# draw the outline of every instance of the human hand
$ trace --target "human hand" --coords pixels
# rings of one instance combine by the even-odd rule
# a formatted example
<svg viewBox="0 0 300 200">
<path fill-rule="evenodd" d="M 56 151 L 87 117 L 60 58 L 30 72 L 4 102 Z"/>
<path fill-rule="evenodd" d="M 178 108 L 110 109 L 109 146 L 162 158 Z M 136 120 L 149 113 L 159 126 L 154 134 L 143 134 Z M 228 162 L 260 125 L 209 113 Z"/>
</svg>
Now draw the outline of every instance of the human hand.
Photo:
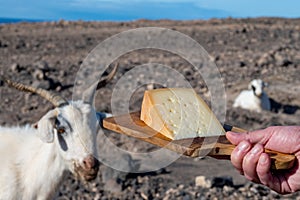
<svg viewBox="0 0 300 200">
<path fill-rule="evenodd" d="M 300 169 L 299 165 L 300 161 L 300 126 L 274 126 L 262 130 L 252 131 L 254 132 L 241 133 L 227 132 L 226 135 L 227 139 L 233 144 L 238 146 L 233 151 L 231 155 L 231 161 L 235 168 L 248 179 L 254 182 L 265 185 L 277 192 L 283 194 L 295 192 L 300 190 Z M 264 152 L 264 148 L 285 153 L 295 154 L 296 158 L 294 167 L 288 170 L 280 171 L 270 171 L 271 162 L 270 157 Z"/>
</svg>

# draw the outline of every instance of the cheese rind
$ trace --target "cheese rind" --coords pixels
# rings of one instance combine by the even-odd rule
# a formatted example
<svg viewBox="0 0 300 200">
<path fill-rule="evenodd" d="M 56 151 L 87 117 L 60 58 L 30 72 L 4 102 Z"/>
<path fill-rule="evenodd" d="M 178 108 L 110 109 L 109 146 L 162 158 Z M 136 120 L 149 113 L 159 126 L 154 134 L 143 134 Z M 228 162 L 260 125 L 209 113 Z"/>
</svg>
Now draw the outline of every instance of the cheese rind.
<svg viewBox="0 0 300 200">
<path fill-rule="evenodd" d="M 142 105 L 141 116 L 141 120 L 145 122 L 148 126 L 164 135 L 165 136 L 171 139 L 178 139 L 210 136 L 223 135 L 225 132 L 222 126 L 211 111 L 207 105 L 200 96 L 197 95 L 193 89 L 179 88 L 165 88 L 159 89 L 145 91 Z"/>
</svg>

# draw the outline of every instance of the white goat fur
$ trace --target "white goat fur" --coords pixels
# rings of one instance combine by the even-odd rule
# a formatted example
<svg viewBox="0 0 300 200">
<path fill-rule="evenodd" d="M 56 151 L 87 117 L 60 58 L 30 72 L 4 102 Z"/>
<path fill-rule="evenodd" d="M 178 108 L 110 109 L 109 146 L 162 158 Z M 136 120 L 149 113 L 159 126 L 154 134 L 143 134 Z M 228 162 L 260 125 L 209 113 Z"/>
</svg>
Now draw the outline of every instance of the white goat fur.
<svg viewBox="0 0 300 200">
<path fill-rule="evenodd" d="M 265 85 L 263 81 L 259 79 L 255 79 L 250 82 L 249 87 L 248 85 L 249 90 L 243 90 L 237 97 L 234 102 L 233 107 L 241 107 L 241 108 L 253 111 L 260 112 L 263 110 L 271 110 L 270 101 L 267 94 L 265 93 L 263 89 L 264 89 Z"/>
<path fill-rule="evenodd" d="M 93 107 L 80 101 L 70 102 L 70 104 L 62 107 L 58 107 L 50 111 L 39 120 L 37 129 L 32 126 L 18 127 L 0 127 L 0 153 L 1 157 L 0 166 L 0 199 L 25 199 L 51 199 L 53 198 L 66 170 L 69 170 L 74 173 L 74 165 L 82 162 L 83 158 L 88 155 L 96 153 L 95 143 L 94 145 L 98 125 L 95 111 Z M 68 121 L 73 129 L 72 133 L 67 131 L 64 137 L 68 147 L 67 151 L 62 150 L 59 141 L 57 131 L 48 123 L 51 112 L 58 112 L 62 117 Z M 52 136 L 47 135 L 47 131 L 52 131 Z"/>
</svg>

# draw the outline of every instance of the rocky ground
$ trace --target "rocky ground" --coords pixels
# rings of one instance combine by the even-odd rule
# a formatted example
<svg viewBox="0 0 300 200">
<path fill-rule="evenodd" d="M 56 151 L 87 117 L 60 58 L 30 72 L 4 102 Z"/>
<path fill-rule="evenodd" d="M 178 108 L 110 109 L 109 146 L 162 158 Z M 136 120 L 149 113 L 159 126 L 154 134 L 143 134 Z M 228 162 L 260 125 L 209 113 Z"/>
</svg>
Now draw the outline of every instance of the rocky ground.
<svg viewBox="0 0 300 200">
<path fill-rule="evenodd" d="M 261 18 L 257 19 L 232 19 L 201 21 L 151 21 L 143 20 L 131 22 L 68 22 L 4 24 L 0 25 L 0 65 L 1 73 L 15 80 L 61 93 L 65 98 L 71 98 L 77 72 L 89 53 L 93 49 L 100 43 L 111 36 L 126 30 L 143 27 L 163 27 L 178 31 L 189 36 L 198 42 L 204 47 L 218 67 L 226 90 L 227 109 L 225 122 L 249 130 L 264 128 L 273 125 L 299 125 L 300 109 L 299 88 L 300 46 L 300 19 L 278 19 Z M 271 191 L 263 186 L 249 182 L 235 171 L 229 161 L 217 160 L 209 158 L 197 159 L 182 157 L 170 165 L 158 171 L 136 174 L 119 172 L 102 165 L 97 179 L 91 183 L 86 184 L 74 179 L 72 175 L 68 175 L 59 190 L 59 199 L 217 199 L 298 199 L 299 193 L 283 196 Z M 200 74 L 192 68 L 187 61 L 174 54 L 160 50 L 141 49 L 123 55 L 114 61 L 120 65 L 116 78 L 104 88 L 97 93 L 96 106 L 99 111 L 111 111 L 110 103 L 113 90 L 118 80 L 127 72 L 135 66 L 147 63 L 160 63 L 171 67 L 176 70 L 186 78 L 199 94 L 209 98 L 209 92 Z M 0 80 L 0 125 L 12 125 L 34 123 L 51 108 L 51 105 L 37 96 L 18 92 L 8 87 Z M 249 82 L 255 78 L 260 78 L 267 82 L 269 86 L 266 91 L 272 100 L 272 111 L 264 111 L 260 113 L 251 112 L 232 107 L 233 100 L 242 89 L 246 89 Z M 105 131 L 106 136 L 116 145 L 131 152 L 147 152 L 157 149 L 151 145 L 116 133 Z M 156 84 L 139 87 L 130 100 L 130 111 L 139 110 L 141 105 L 142 93 L 146 87 L 155 88 Z M 121 160 L 133 168 L 145 168 L 148 166 L 135 166 L 136 158 L 123 154 L 117 162 Z M 145 75 L 141 74 L 136 77 L 131 77 L 141 83 Z"/>
</svg>

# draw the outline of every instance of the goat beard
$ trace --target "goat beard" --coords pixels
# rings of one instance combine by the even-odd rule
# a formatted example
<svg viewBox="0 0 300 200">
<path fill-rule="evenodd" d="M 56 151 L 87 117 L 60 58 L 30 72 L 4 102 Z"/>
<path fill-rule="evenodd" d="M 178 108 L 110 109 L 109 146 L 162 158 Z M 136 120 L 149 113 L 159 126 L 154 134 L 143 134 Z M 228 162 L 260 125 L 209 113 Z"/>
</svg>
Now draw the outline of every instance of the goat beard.
<svg viewBox="0 0 300 200">
<path fill-rule="evenodd" d="M 75 178 L 79 179 L 85 182 L 87 181 L 88 182 L 93 180 L 97 177 L 98 171 L 98 169 L 96 169 L 88 170 L 88 171 L 83 169 L 83 167 L 75 162 L 73 164 L 73 171 L 72 173 L 74 174 Z"/>
</svg>

